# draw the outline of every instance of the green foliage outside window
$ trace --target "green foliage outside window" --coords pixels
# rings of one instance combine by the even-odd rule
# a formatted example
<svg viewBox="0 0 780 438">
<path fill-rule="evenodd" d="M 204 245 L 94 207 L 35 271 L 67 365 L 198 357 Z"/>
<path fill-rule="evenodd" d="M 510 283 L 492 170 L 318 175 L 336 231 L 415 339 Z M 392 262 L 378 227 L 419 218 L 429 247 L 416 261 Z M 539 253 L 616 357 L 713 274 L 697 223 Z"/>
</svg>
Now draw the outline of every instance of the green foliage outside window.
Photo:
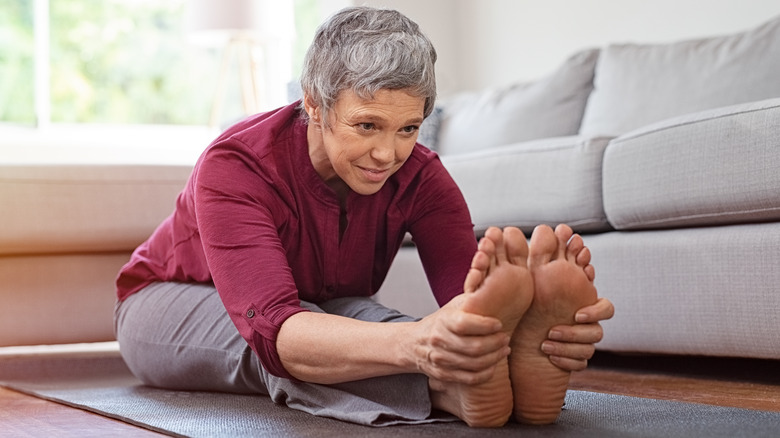
<svg viewBox="0 0 780 438">
<path fill-rule="evenodd" d="M 149 124 L 203 125 L 208 122 L 219 71 L 221 51 L 195 45 L 188 39 L 186 17 L 187 0 L 48 0 L 49 16 L 50 122 L 60 123 Z M 0 123 L 35 124 L 34 39 L 34 0 L 0 0 Z M 293 74 L 297 77 L 300 71 L 303 55 L 320 20 L 318 0 L 295 0 L 297 38 L 295 42 Z M 237 102 L 238 85 L 233 82 L 233 98 Z"/>
<path fill-rule="evenodd" d="M 211 85 L 216 82 L 218 57 L 215 52 L 191 45 L 187 40 L 184 12 L 186 1 L 124 0 L 50 0 L 51 72 L 52 122 L 95 123 L 187 124 L 202 124 L 207 120 L 213 93 Z"/>
<path fill-rule="evenodd" d="M 192 45 L 187 39 L 185 17 L 186 0 L 49 0 L 51 123 L 166 124 L 205 124 L 208 120 L 219 63 L 219 52 Z M 0 6 L 0 122 L 35 123 L 34 106 L 34 83 L 33 0 L 1 0 Z"/>
<path fill-rule="evenodd" d="M 34 99 L 33 34 L 33 13 L 31 0 L 1 0 L 0 5 L 0 121 L 28 124 L 34 123 L 35 119 Z"/>
</svg>

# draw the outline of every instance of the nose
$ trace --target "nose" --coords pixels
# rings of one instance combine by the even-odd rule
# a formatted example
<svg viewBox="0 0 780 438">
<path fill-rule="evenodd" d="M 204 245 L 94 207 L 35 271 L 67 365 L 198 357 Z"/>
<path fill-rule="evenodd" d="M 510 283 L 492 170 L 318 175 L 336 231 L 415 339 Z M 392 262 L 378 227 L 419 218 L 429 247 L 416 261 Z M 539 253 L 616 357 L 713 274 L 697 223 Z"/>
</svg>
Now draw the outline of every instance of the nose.
<svg viewBox="0 0 780 438">
<path fill-rule="evenodd" d="M 378 141 L 373 147 L 370 152 L 370 155 L 373 160 L 380 164 L 385 164 L 389 163 L 393 161 L 395 156 L 395 145 L 393 141 L 384 139 L 382 141 Z"/>
</svg>

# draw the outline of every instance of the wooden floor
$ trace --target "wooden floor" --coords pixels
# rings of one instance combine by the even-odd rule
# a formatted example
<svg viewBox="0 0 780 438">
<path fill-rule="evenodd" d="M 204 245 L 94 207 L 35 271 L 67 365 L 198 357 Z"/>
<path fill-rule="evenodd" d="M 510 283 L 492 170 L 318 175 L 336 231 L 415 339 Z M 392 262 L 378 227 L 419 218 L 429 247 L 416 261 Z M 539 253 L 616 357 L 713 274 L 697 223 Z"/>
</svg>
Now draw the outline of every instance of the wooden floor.
<svg viewBox="0 0 780 438">
<path fill-rule="evenodd" d="M 675 357 L 629 357 L 597 353 L 588 370 L 572 374 L 571 389 L 586 390 L 632 396 L 691 402 L 780 412 L 780 361 L 768 361 Z M 30 396 L 0 387 L 0 437 L 103 437 L 107 436 L 140 437 L 163 436 L 157 433 L 94 414 Z"/>
<path fill-rule="evenodd" d="M 588 370 L 572 374 L 569 388 L 622 395 L 733 407 L 780 412 L 780 361 L 668 356 L 624 356 L 599 352 L 591 362 Z"/>
</svg>

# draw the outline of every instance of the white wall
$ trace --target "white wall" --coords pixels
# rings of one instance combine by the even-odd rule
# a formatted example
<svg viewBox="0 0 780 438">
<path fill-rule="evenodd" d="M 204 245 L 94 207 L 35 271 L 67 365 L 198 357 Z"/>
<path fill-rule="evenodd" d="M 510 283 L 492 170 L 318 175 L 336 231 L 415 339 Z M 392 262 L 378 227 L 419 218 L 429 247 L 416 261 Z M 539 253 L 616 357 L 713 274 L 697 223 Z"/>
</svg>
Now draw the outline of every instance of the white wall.
<svg viewBox="0 0 780 438">
<path fill-rule="evenodd" d="M 463 89 L 462 70 L 463 64 L 460 47 L 460 34 L 464 33 L 464 29 L 459 25 L 460 7 L 461 0 L 354 0 L 353 4 L 392 8 L 400 11 L 419 24 L 423 31 L 431 40 L 437 51 L 438 58 L 436 66 L 438 93 L 444 96 Z M 475 3 L 481 3 L 481 0 L 474 0 Z"/>
<path fill-rule="evenodd" d="M 417 21 L 434 43 L 439 54 L 438 78 L 440 95 L 444 96 L 460 90 L 475 89 L 538 78 L 552 71 L 569 55 L 582 48 L 599 47 L 611 42 L 659 43 L 742 31 L 780 15 L 780 1 L 776 0 L 355 0 L 355 3 L 395 8 Z"/>
</svg>

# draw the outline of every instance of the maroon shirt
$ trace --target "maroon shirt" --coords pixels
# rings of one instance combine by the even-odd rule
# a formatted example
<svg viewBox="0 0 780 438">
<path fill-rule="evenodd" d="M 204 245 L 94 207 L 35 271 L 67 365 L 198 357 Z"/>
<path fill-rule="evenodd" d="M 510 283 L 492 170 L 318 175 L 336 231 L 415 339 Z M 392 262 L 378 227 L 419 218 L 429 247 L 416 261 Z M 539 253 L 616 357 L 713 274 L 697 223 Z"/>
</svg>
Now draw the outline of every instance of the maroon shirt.
<svg viewBox="0 0 780 438">
<path fill-rule="evenodd" d="M 280 325 L 291 315 L 306 310 L 300 307 L 300 299 L 315 303 L 344 296 L 370 296 L 378 291 L 407 231 L 412 235 L 437 302 L 442 306 L 460 292 L 477 244 L 464 198 L 435 153 L 417 144 L 408 160 L 376 194 L 365 196 L 350 191 L 346 204 L 347 225 L 340 239 L 340 205 L 337 197 L 316 172 L 308 155 L 307 127 L 294 104 L 241 121 L 216 139 L 200 158 L 172 213 L 134 253 L 117 278 L 119 301 L 157 281 L 213 283 L 235 325 L 270 373 L 290 378 L 279 359 L 275 344 Z"/>
</svg>

